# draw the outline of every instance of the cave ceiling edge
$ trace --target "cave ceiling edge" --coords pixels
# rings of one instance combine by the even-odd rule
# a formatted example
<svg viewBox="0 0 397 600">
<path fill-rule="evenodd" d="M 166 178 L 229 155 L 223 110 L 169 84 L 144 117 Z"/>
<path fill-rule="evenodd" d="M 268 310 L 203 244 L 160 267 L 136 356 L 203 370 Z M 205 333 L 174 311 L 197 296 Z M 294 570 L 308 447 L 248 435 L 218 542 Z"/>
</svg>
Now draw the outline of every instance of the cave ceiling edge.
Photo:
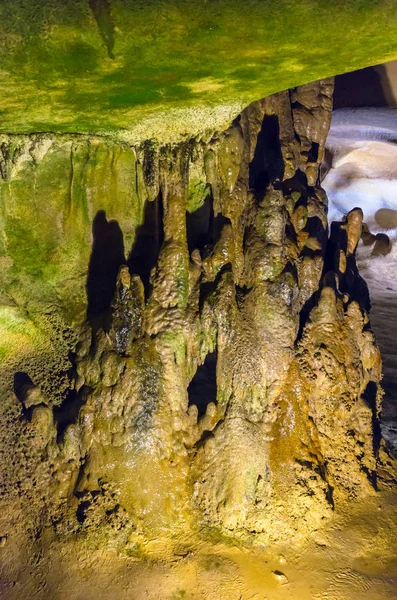
<svg viewBox="0 0 397 600">
<path fill-rule="evenodd" d="M 224 0 L 194 2 L 190 0 L 147 1 L 117 0 L 4 0 L 0 5 L 0 62 L 1 66 L 0 133 L 20 134 L 51 133 L 101 135 L 134 144 L 153 137 L 163 144 L 197 136 L 210 136 L 213 132 L 226 129 L 237 115 L 253 101 L 296 86 L 397 58 L 397 16 L 394 2 L 387 0 L 376 2 L 361 0 L 332 4 L 318 0 L 267 2 Z"/>
</svg>

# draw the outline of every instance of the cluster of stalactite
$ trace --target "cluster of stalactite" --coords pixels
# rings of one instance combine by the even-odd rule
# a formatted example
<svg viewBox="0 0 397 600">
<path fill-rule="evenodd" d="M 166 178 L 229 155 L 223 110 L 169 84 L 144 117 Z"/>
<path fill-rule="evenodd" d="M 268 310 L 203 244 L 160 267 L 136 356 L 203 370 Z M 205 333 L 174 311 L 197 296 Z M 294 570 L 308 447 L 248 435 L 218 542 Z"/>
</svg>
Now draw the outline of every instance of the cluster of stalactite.
<svg viewBox="0 0 397 600">
<path fill-rule="evenodd" d="M 40 478 L 48 491 L 46 508 L 59 532 L 94 531 L 112 536 L 121 533 L 131 546 L 146 537 L 192 532 L 208 527 L 225 534 L 268 541 L 308 534 L 345 499 L 359 498 L 376 488 L 379 429 L 381 359 L 368 322 L 369 299 L 366 287 L 355 266 L 355 249 L 361 234 L 362 213 L 354 209 L 342 223 L 334 224 L 328 239 L 327 200 L 318 176 L 331 117 L 333 81 L 324 80 L 265 98 L 249 106 L 228 130 L 207 141 L 196 141 L 158 149 L 147 142 L 137 152 L 148 196 L 144 222 L 137 233 L 131 259 L 120 266 L 112 302 L 100 301 L 100 286 L 88 287 L 90 305 L 74 358 L 74 392 L 58 410 L 44 404 L 35 388 L 25 394 L 25 410 L 41 473 Z M 88 285 L 96 272 L 95 260 L 90 266 Z M 105 261 L 109 247 L 99 259 Z"/>
</svg>

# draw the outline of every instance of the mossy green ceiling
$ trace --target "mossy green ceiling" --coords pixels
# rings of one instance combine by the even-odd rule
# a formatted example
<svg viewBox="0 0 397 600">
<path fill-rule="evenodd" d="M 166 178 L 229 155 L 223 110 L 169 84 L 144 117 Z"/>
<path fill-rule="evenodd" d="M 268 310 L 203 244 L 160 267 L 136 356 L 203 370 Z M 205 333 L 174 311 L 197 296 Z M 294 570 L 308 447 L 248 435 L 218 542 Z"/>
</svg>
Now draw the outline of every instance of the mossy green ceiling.
<svg viewBox="0 0 397 600">
<path fill-rule="evenodd" d="M 24 133 L 37 132 L 60 132 L 109 133 L 121 138 L 134 141 L 148 137 L 167 139 L 223 126 L 251 101 L 283 89 L 324 77 L 397 58 L 397 13 L 395 0 L 64 0 L 0 0 L 0 132 Z"/>
</svg>

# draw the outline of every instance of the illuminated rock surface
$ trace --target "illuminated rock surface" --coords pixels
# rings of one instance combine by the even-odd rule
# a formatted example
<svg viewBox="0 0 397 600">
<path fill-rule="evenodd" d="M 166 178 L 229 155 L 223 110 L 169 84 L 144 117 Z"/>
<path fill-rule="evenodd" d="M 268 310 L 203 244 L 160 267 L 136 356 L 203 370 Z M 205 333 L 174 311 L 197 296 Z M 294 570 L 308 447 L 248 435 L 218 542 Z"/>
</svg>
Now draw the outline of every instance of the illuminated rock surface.
<svg viewBox="0 0 397 600">
<path fill-rule="evenodd" d="M 394 2 L 353 1 L 332 12 L 326 2 L 273 3 L 89 0 L 38 2 L 27 0 L 0 4 L 0 51 L 2 82 L 0 100 L 0 452 L 2 470 L 0 494 L 0 594 L 2 598 L 175 600 L 384 599 L 392 597 L 397 582 L 396 465 L 380 433 L 382 360 L 369 323 L 369 291 L 356 266 L 356 250 L 362 231 L 363 212 L 354 205 L 328 229 L 327 197 L 318 180 L 331 118 L 333 80 L 319 78 L 396 56 L 396 16 Z M 378 251 L 388 245 L 378 237 Z"/>
<path fill-rule="evenodd" d="M 335 544 L 334 529 L 349 502 L 352 507 L 345 519 L 366 519 L 363 506 L 376 502 L 377 488 L 386 491 L 393 482 L 393 466 L 379 434 L 381 358 L 368 322 L 369 292 L 355 265 L 355 251 L 361 232 L 362 211 L 354 210 L 327 235 L 327 198 L 317 182 L 332 110 L 332 80 L 323 80 L 268 97 L 249 106 L 229 129 L 206 142 L 193 141 L 160 148 L 148 143 L 136 148 L 99 139 L 64 136 L 3 136 L 2 227 L 6 253 L 1 274 L 4 299 L 1 453 L 4 471 L 1 518 L 6 597 L 69 597 L 73 560 L 94 562 L 94 571 L 103 567 L 97 551 L 119 551 L 112 568 L 133 569 L 143 583 L 134 597 L 144 598 L 147 585 L 157 597 L 151 578 L 165 578 L 139 559 L 188 560 L 196 575 L 180 575 L 179 582 L 190 578 L 189 597 L 237 598 L 244 586 L 274 589 L 274 598 L 299 578 L 272 557 L 270 570 L 238 580 L 244 569 L 267 560 L 265 546 L 285 549 L 291 540 L 303 550 L 309 542 L 328 549 Z M 215 562 L 238 578 L 224 597 L 216 591 L 222 576 L 203 580 L 203 591 L 193 592 L 201 560 Z M 350 590 L 366 576 L 366 559 L 356 552 Z M 382 555 L 382 574 L 394 570 L 393 553 L 382 551 L 386 529 L 375 549 Z M 65 584 L 47 569 L 59 571 L 59 556 L 65 556 Z M 162 598 L 183 597 L 183 587 L 169 591 L 166 584 Z M 389 528 L 394 508 L 391 501 L 386 502 L 384 520 Z M 84 597 L 99 597 L 96 583 L 88 596 L 80 582 L 77 593 Z M 17 563 L 29 564 L 38 557 L 30 576 Z M 254 547 L 246 560 L 239 546 Z M 119 580 L 117 597 L 126 592 Z M 88 262 L 87 299 L 84 287 Z"/>
</svg>

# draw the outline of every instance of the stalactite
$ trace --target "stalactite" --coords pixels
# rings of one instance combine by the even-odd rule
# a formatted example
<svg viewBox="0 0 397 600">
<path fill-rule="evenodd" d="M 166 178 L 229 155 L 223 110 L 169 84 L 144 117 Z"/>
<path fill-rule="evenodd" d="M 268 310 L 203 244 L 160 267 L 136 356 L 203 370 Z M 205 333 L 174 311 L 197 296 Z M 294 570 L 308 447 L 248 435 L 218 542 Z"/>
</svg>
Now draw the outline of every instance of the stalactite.
<svg viewBox="0 0 397 600">
<path fill-rule="evenodd" d="M 36 441 L 32 462 L 41 451 L 41 471 L 47 468 L 46 515 L 57 531 L 121 538 L 124 545 L 159 536 L 198 533 L 202 527 L 257 543 L 303 537 L 319 526 L 343 500 L 364 497 L 376 488 L 378 465 L 381 359 L 368 323 L 368 294 L 355 265 L 355 249 L 361 233 L 362 215 L 353 210 L 343 223 L 334 225 L 328 241 L 327 198 L 318 181 L 332 107 L 332 80 L 322 80 L 251 104 L 229 128 L 208 142 L 194 141 L 158 148 L 150 142 L 135 150 L 135 185 L 144 204 L 131 253 L 125 257 L 122 230 L 117 221 L 108 221 L 105 212 L 97 213 L 87 289 L 89 298 L 88 319 L 81 329 L 79 342 L 74 351 L 73 392 L 52 415 L 51 403 L 32 405 L 25 428 Z M 110 286 L 105 291 L 94 280 L 103 273 Z M 102 271 L 113 255 L 111 282 Z M 90 159 L 85 158 L 82 177 L 89 177 Z M 112 179 L 117 179 L 117 165 L 112 165 Z"/>
</svg>

